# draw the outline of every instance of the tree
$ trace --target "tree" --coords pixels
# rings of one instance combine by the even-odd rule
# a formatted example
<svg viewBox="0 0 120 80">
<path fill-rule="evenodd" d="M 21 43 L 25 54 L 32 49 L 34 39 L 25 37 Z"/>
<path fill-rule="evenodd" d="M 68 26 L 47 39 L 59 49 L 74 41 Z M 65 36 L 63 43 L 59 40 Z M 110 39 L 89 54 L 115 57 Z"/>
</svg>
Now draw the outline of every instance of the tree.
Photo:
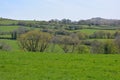
<svg viewBox="0 0 120 80">
<path fill-rule="evenodd" d="M 79 39 L 79 40 L 83 40 L 88 38 L 88 35 L 84 33 L 80 32 L 78 32 L 77 35 Z"/>
<path fill-rule="evenodd" d="M 63 24 L 71 24 L 73 22 L 71 20 L 67 19 L 62 19 L 61 22 Z"/>
<path fill-rule="evenodd" d="M 93 42 L 91 46 L 92 48 L 91 49 L 92 53 L 98 53 L 111 54 L 115 54 L 119 53 L 119 51 L 118 47 L 113 41 L 109 40 L 105 42 L 95 41 Z"/>
<path fill-rule="evenodd" d="M 103 31 L 98 31 L 94 32 L 91 36 L 93 38 L 97 38 L 102 39 L 107 38 L 106 33 Z"/>
<path fill-rule="evenodd" d="M 62 36 L 59 40 L 59 46 L 62 48 L 65 53 L 70 52 L 74 52 L 75 49 L 79 43 L 79 39 L 75 36 L 74 35 L 74 34 L 69 35 L 71 36 Z"/>
<path fill-rule="evenodd" d="M 117 38 L 120 36 L 120 31 L 117 31 L 114 33 L 114 37 Z"/>
<path fill-rule="evenodd" d="M 104 53 L 107 54 L 115 54 L 119 53 L 119 50 L 117 45 L 112 41 L 107 40 L 109 41 L 105 42 L 104 49 Z"/>
<path fill-rule="evenodd" d="M 12 39 L 15 39 L 13 40 L 17 39 L 17 31 L 13 31 L 11 34 Z"/>
<path fill-rule="evenodd" d="M 28 29 L 23 27 L 19 27 L 19 28 L 11 32 L 11 35 L 12 39 L 17 39 L 18 36 L 25 33 L 29 31 Z"/>
<path fill-rule="evenodd" d="M 104 53 L 104 44 L 101 42 L 96 40 L 92 42 L 91 47 L 91 53 Z"/>
<path fill-rule="evenodd" d="M 35 52 L 37 51 L 42 52 L 44 52 L 46 48 L 47 48 L 52 37 L 49 33 L 47 33 L 36 31 L 30 31 L 26 33 L 21 35 L 20 36 L 18 40 L 21 46 L 24 50 Z"/>
<path fill-rule="evenodd" d="M 118 36 L 114 39 L 116 40 L 114 41 L 117 46 L 118 46 L 119 52 L 120 54 L 120 36 Z"/>
<path fill-rule="evenodd" d="M 69 35 L 71 33 L 66 30 L 57 30 L 55 33 L 55 35 Z"/>
</svg>

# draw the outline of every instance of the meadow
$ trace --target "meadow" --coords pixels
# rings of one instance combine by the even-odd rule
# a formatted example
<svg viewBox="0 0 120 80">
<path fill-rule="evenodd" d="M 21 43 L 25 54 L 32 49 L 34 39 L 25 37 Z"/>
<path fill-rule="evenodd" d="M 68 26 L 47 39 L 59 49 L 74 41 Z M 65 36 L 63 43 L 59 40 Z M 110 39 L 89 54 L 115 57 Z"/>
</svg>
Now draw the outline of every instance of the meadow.
<svg viewBox="0 0 120 80">
<path fill-rule="evenodd" d="M 23 26 L 0 26 L 0 31 L 4 32 L 8 32 L 13 31 L 21 27 L 23 27 L 27 29 L 31 29 L 29 27 Z"/>
<path fill-rule="evenodd" d="M 36 52 L 38 53 L 26 52 L 23 53 L 19 52 L 8 52 L 0 51 L 0 80 L 119 80 L 120 78 L 120 59 L 120 55 L 115 55 L 93 54 L 89 55 L 91 54 L 64 54 L 58 53 L 60 54 L 52 53 L 42 53 Z"/>
<path fill-rule="evenodd" d="M 4 31 L 7 32 L 12 31 L 18 28 L 20 26 L 0 26 L 0 31 Z"/>
<path fill-rule="evenodd" d="M 78 31 L 88 34 L 93 34 L 94 32 L 101 31 L 113 33 L 114 33 L 118 30 L 105 30 L 93 29 L 83 29 Z"/>
</svg>

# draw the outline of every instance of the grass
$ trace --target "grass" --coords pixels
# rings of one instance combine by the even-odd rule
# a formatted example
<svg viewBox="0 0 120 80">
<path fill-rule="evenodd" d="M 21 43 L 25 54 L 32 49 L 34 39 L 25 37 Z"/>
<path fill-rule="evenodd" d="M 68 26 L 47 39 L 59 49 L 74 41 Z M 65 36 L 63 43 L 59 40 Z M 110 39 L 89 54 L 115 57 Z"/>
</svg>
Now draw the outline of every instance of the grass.
<svg viewBox="0 0 120 80">
<path fill-rule="evenodd" d="M 83 29 L 78 31 L 88 34 L 93 34 L 93 33 L 98 31 L 102 31 L 114 33 L 118 30 L 105 30 L 93 29 Z"/>
<path fill-rule="evenodd" d="M 0 51 L 0 80 L 119 80 L 120 78 L 120 55 L 102 55 L 104 54 L 99 55 L 79 54 L 64 54 L 42 53 L 31 53 L 27 52 L 22 53 L 18 52 L 4 52 Z"/>
<path fill-rule="evenodd" d="M 18 28 L 20 26 L 0 26 L 0 31 L 6 31 L 7 32 L 12 31 Z"/>
<path fill-rule="evenodd" d="M 5 32 L 9 32 L 19 28 L 20 27 L 22 26 L 0 26 L 0 31 Z M 23 27 L 29 29 L 31 28 L 28 27 Z"/>
</svg>

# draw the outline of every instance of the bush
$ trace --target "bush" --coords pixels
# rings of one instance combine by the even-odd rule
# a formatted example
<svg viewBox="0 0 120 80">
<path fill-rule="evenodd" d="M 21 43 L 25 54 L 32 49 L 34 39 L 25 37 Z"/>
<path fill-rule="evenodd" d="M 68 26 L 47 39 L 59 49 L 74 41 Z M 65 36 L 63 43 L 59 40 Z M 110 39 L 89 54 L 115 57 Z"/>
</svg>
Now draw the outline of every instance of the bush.
<svg viewBox="0 0 120 80">
<path fill-rule="evenodd" d="M 119 50 L 118 45 L 117 45 L 112 41 L 107 41 L 106 43 L 105 41 L 104 49 L 104 53 L 107 54 L 115 54 L 119 53 Z"/>
<path fill-rule="evenodd" d="M 0 50 L 9 51 L 11 50 L 11 46 L 10 46 L 7 44 L 3 42 L 0 42 Z"/>
<path fill-rule="evenodd" d="M 114 41 L 108 40 L 107 42 L 93 41 L 93 42 L 91 46 L 91 52 L 94 53 L 98 53 L 111 54 L 115 54 L 119 53 L 119 49 L 118 45 L 116 45 Z"/>
<path fill-rule="evenodd" d="M 79 45 L 77 49 L 77 53 L 83 54 L 90 53 L 90 48 L 87 46 L 83 45 Z"/>
</svg>

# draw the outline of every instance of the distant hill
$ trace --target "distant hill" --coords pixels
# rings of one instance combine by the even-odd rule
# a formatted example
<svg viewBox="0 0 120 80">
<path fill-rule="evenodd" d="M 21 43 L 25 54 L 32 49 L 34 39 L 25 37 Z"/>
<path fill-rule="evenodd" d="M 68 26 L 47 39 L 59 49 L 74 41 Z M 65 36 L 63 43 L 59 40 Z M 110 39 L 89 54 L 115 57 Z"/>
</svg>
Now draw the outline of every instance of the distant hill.
<svg viewBox="0 0 120 80">
<path fill-rule="evenodd" d="M 116 26 L 120 26 L 120 20 L 114 19 L 106 19 L 98 17 L 94 18 L 93 18 L 85 20 L 73 21 L 68 19 L 64 19 L 60 20 L 53 19 L 49 21 L 43 21 L 29 20 L 17 20 L 4 18 L 0 18 L 0 25 L 16 25 L 24 26 L 28 26 L 32 27 L 30 26 L 38 27 L 42 25 L 65 25 L 63 24 L 68 25 L 103 25 Z"/>
<path fill-rule="evenodd" d="M 120 25 L 120 20 L 112 19 L 106 19 L 98 17 L 96 18 L 94 18 L 86 20 L 88 22 L 91 24 L 100 25 Z"/>
</svg>

